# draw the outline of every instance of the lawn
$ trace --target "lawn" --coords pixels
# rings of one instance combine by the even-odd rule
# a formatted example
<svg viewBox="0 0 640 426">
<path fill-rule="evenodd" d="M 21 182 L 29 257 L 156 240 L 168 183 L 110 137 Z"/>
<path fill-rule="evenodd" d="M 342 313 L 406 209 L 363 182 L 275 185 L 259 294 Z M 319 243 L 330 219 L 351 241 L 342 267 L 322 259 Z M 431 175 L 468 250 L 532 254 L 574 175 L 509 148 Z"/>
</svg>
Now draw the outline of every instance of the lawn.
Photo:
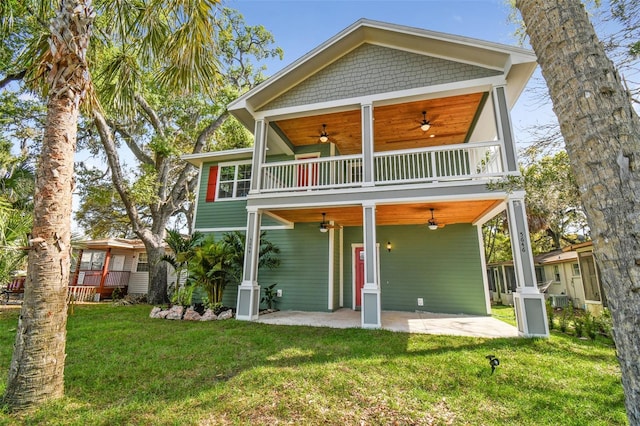
<svg viewBox="0 0 640 426">
<path fill-rule="evenodd" d="M 148 318 L 149 306 L 116 307 L 104 304 L 76 306 L 75 314 L 69 317 L 64 399 L 22 416 L 0 413 L 0 424 L 77 425 L 130 425 L 319 424 L 369 425 L 392 424 L 460 424 L 603 425 L 626 424 L 620 374 L 611 342 L 605 339 L 581 340 L 554 331 L 550 339 L 487 339 L 409 334 L 375 330 L 276 326 L 231 320 L 212 322 L 178 322 Z M 4 391 L 19 311 L 0 309 L 0 394 Z M 501 361 L 493 375 L 485 355 L 496 355 Z M 509 310 L 500 310 L 499 316 L 509 317 Z"/>
</svg>

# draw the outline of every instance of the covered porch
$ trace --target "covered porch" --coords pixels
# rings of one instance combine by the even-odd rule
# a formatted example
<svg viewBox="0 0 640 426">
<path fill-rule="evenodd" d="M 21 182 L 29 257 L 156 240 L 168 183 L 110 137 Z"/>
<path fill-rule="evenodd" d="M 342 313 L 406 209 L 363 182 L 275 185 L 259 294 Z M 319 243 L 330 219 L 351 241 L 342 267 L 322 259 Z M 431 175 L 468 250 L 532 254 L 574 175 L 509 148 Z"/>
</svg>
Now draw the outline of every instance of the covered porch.
<svg viewBox="0 0 640 426">
<path fill-rule="evenodd" d="M 414 312 L 381 311 L 382 329 L 398 332 L 425 334 L 464 336 L 486 338 L 512 338 L 520 336 L 517 328 L 497 319 L 487 316 L 439 314 L 418 311 Z M 280 311 L 260 316 L 257 322 L 276 325 L 327 327 L 334 328 L 361 328 L 360 313 L 350 309 L 343 308 L 331 313 L 323 312 Z"/>
</svg>

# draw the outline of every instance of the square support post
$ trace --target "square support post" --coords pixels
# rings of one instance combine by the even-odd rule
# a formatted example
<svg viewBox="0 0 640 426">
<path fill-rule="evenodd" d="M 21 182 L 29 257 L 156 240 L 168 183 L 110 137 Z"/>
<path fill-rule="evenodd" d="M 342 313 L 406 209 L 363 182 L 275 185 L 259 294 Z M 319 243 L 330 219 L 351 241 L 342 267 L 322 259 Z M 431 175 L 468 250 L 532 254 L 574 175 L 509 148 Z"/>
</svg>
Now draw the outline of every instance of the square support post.
<svg viewBox="0 0 640 426">
<path fill-rule="evenodd" d="M 261 219 L 262 213 L 258 210 L 248 210 L 248 212 L 243 273 L 243 278 L 242 282 L 238 288 L 236 315 L 236 319 L 241 320 L 254 320 L 258 318 L 259 314 L 260 288 L 257 281 L 260 244 L 260 235 Z"/>
<path fill-rule="evenodd" d="M 363 208 L 364 261 L 364 285 L 362 289 L 361 312 L 362 328 L 381 328 L 381 299 L 378 272 L 378 262 L 376 236 L 376 219 L 375 204 L 365 204 Z"/>
<path fill-rule="evenodd" d="M 261 188 L 262 166 L 265 160 L 266 154 L 267 133 L 268 123 L 265 119 L 260 120 L 256 120 L 254 134 L 254 149 L 252 161 L 252 172 L 250 184 L 250 189 L 249 193 L 252 194 L 259 193 Z"/>
<path fill-rule="evenodd" d="M 362 184 L 364 186 L 372 186 L 375 184 L 374 179 L 374 152 L 373 129 L 373 106 L 370 104 L 362 104 L 361 107 L 362 144 L 362 153 L 363 157 Z"/>
<path fill-rule="evenodd" d="M 549 332 L 544 295 L 540 293 L 537 286 L 526 216 L 524 193 L 510 197 L 507 204 L 507 211 L 517 288 L 513 296 L 517 325 L 520 335 L 527 337 L 549 337 Z"/>
</svg>

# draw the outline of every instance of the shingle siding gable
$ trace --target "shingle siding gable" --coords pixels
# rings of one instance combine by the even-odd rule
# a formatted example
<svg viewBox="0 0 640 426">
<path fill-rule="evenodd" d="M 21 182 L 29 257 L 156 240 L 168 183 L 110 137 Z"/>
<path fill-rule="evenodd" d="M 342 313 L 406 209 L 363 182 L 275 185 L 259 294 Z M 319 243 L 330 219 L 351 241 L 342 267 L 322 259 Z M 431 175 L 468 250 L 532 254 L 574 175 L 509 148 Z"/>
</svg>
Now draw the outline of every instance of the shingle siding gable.
<svg viewBox="0 0 640 426">
<path fill-rule="evenodd" d="M 332 64 L 328 66 L 260 109 L 267 110 L 335 100 L 455 82 L 499 75 L 499 71 L 413 53 L 371 44 L 364 44 Z"/>
</svg>

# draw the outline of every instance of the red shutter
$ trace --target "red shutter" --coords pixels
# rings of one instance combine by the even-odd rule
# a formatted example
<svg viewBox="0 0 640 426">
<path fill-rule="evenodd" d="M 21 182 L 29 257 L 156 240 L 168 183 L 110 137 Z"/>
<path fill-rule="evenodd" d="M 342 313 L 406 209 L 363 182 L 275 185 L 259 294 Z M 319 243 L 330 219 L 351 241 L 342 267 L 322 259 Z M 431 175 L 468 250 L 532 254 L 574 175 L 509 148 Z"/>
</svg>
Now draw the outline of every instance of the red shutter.
<svg viewBox="0 0 640 426">
<path fill-rule="evenodd" d="M 207 188 L 206 198 L 206 202 L 213 202 L 215 199 L 216 190 L 218 173 L 218 166 L 211 166 L 209 170 L 209 174 Z"/>
</svg>

